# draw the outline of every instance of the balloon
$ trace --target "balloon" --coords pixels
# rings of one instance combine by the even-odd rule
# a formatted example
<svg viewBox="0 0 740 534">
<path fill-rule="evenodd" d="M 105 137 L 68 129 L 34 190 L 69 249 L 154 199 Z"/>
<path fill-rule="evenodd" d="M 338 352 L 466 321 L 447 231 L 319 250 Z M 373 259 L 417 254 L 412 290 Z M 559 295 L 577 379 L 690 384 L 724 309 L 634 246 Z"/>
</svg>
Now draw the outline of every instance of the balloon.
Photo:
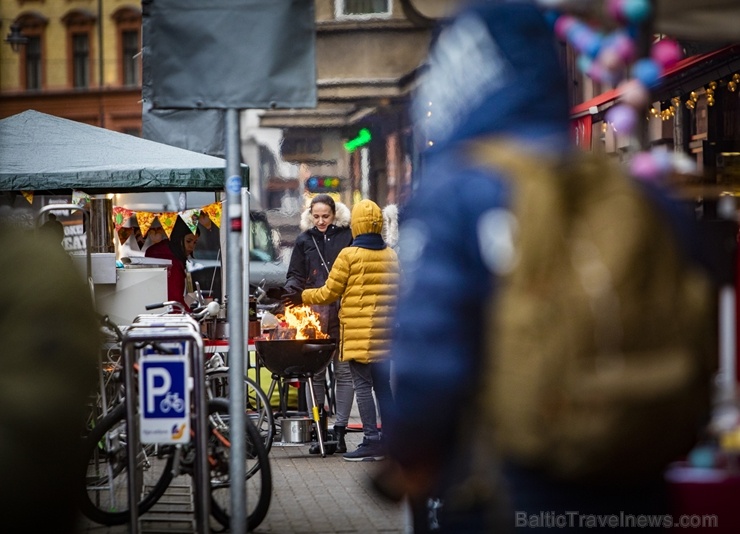
<svg viewBox="0 0 740 534">
<path fill-rule="evenodd" d="M 658 85 L 662 72 L 662 68 L 652 59 L 645 58 L 638 60 L 633 64 L 632 73 L 633 77 L 639 80 L 647 87 L 654 87 Z"/>
<path fill-rule="evenodd" d="M 628 135 L 632 133 L 637 123 L 637 111 L 630 106 L 623 104 L 618 104 L 607 111 L 605 118 L 607 122 L 609 122 L 618 133 Z"/>
<path fill-rule="evenodd" d="M 683 56 L 683 52 L 679 44 L 674 39 L 662 39 L 652 46 L 650 54 L 653 60 L 664 69 L 670 68 L 678 62 Z"/>
</svg>

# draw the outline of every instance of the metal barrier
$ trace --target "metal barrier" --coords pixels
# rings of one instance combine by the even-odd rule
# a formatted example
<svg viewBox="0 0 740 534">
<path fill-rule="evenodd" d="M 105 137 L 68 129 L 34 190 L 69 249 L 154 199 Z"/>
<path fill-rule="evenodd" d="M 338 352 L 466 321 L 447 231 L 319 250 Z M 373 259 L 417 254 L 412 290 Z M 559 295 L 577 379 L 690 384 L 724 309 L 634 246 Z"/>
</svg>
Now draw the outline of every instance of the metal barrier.
<svg viewBox="0 0 740 534">
<path fill-rule="evenodd" d="M 128 492 L 130 516 L 130 533 L 139 534 L 139 522 L 137 486 L 137 453 L 140 443 L 141 422 L 138 417 L 144 419 L 149 407 L 144 408 L 143 415 L 141 405 L 152 400 L 154 395 L 147 389 L 155 383 L 149 376 L 171 376 L 166 368 L 157 368 L 157 363 L 166 362 L 168 357 L 174 362 L 179 359 L 162 352 L 156 352 L 154 345 L 162 347 L 176 345 L 182 348 L 180 356 L 190 365 L 189 373 L 186 364 L 183 378 L 185 391 L 193 390 L 190 404 L 194 407 L 196 457 L 194 469 L 195 487 L 195 514 L 197 533 L 209 534 L 210 498 L 210 473 L 206 451 L 208 426 L 206 397 L 204 389 L 205 380 L 204 349 L 199 324 L 187 315 L 141 315 L 125 332 L 122 345 L 125 387 L 130 394 L 126 394 L 128 474 Z M 134 394 L 137 390 L 134 373 L 134 364 L 143 361 L 145 365 L 139 367 L 140 380 L 144 390 Z M 192 416 L 186 402 L 186 416 L 189 422 Z M 189 423 L 180 430 L 189 430 Z M 141 394 L 147 394 L 146 398 L 140 399 Z M 137 415 L 137 400 L 140 408 Z M 156 428 L 150 430 L 156 434 Z"/>
</svg>

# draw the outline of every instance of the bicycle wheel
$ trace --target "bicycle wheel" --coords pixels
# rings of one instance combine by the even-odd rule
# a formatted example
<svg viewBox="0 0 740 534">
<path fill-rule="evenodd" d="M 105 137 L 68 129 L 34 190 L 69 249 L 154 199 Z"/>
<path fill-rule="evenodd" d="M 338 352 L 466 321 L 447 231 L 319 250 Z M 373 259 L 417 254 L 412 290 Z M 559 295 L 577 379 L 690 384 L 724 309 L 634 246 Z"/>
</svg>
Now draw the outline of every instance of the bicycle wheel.
<svg viewBox="0 0 740 534">
<path fill-rule="evenodd" d="M 275 425 L 273 412 L 266 394 L 256 382 L 250 378 L 245 376 L 244 381 L 245 390 L 244 395 L 246 407 L 246 412 L 249 418 L 259 431 L 268 453 L 271 449 L 275 434 Z M 209 391 L 209 398 L 229 398 L 229 370 L 206 371 L 206 381 Z"/>
<path fill-rule="evenodd" d="M 117 406 L 96 424 L 83 443 L 85 473 L 81 475 L 80 508 L 83 514 L 96 523 L 107 525 L 119 525 L 129 522 L 129 481 L 126 418 L 126 406 L 124 402 Z M 167 459 L 159 461 L 155 458 L 155 446 L 141 444 L 137 456 L 137 470 L 135 481 L 139 497 L 138 514 L 143 514 L 153 506 L 166 490 L 172 479 L 172 455 L 168 455 Z"/>
<path fill-rule="evenodd" d="M 214 399 L 209 401 L 209 427 L 211 431 L 208 440 L 208 451 L 211 468 L 211 515 L 223 526 L 229 529 L 231 516 L 230 447 L 229 405 L 227 399 Z M 266 516 L 271 502 L 272 490 L 271 469 L 267 452 L 259 432 L 248 416 L 245 420 L 246 437 L 245 445 L 246 455 L 246 494 L 247 530 L 251 531 L 259 526 Z"/>
</svg>

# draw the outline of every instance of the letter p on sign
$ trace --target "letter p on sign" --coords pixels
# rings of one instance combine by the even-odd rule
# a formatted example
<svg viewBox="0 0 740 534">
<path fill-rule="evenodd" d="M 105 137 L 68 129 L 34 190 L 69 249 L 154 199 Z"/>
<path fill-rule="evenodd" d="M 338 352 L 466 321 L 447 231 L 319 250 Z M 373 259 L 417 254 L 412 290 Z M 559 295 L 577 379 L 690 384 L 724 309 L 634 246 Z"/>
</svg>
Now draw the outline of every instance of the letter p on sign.
<svg viewBox="0 0 740 534">
<path fill-rule="evenodd" d="M 147 383 L 145 388 L 146 396 L 145 410 L 148 414 L 154 412 L 156 408 L 156 398 L 163 396 L 170 390 L 171 384 L 171 377 L 168 371 L 162 367 L 151 367 L 147 369 L 146 379 Z M 160 382 L 158 386 L 156 382 Z"/>
</svg>

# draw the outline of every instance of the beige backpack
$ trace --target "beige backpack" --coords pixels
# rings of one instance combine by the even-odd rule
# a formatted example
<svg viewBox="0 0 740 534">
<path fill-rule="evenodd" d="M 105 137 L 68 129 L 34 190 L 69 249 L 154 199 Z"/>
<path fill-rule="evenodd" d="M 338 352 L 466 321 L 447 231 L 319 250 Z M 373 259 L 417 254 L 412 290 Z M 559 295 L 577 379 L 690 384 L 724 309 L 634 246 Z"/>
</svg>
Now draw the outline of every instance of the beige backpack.
<svg viewBox="0 0 740 534">
<path fill-rule="evenodd" d="M 716 358 L 714 295 L 708 278 L 683 256 L 666 222 L 633 180 L 605 156 L 580 153 L 567 162 L 551 163 L 509 144 L 490 142 L 473 147 L 474 157 L 483 165 L 495 166 L 513 182 L 513 214 L 516 218 L 515 259 L 510 270 L 496 280 L 497 290 L 490 312 L 487 348 L 491 357 L 485 372 L 481 410 L 501 454 L 526 466 L 541 468 L 564 479 L 609 481 L 634 480 L 659 473 L 693 446 L 709 412 L 711 378 Z"/>
</svg>

